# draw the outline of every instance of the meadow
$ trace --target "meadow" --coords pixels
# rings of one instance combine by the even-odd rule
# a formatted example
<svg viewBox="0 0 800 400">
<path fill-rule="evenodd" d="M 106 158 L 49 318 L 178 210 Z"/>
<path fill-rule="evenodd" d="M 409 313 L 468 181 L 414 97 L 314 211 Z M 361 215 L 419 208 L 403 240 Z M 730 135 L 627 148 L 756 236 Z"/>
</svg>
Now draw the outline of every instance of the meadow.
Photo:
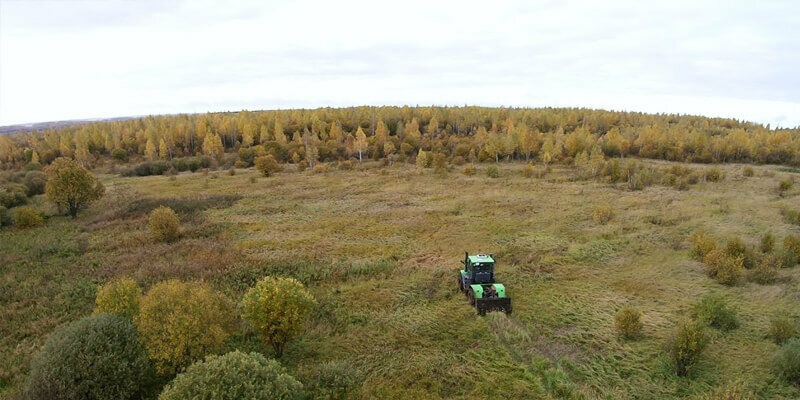
<svg viewBox="0 0 800 400">
<path fill-rule="evenodd" d="M 485 172 L 491 163 L 478 164 L 474 175 L 463 174 L 460 167 L 438 172 L 398 163 L 390 167 L 373 161 L 350 170 L 318 168 L 301 172 L 290 167 L 266 178 L 251 168 L 132 178 L 99 174 L 107 194 L 76 218 L 51 215 L 43 227 L 27 229 L 7 228 L 0 233 L 0 397 L 13 398 L 22 386 L 33 354 L 56 327 L 92 313 L 97 286 L 117 277 L 132 277 L 145 289 L 168 278 L 206 281 L 235 301 L 260 278 L 267 275 L 293 276 L 305 283 L 319 301 L 302 336 L 288 345 L 280 362 L 312 390 L 322 377 L 345 376 L 351 398 L 542 398 L 607 399 L 698 398 L 726 388 L 737 388 L 755 398 L 800 399 L 800 389 L 774 376 L 770 364 L 779 347 L 767 337 L 770 318 L 780 314 L 800 318 L 800 267 L 779 269 L 777 282 L 763 285 L 747 281 L 727 287 L 706 276 L 703 264 L 690 257 L 690 235 L 702 230 L 721 243 L 734 236 L 753 246 L 768 231 L 779 240 L 800 230 L 781 215 L 781 209 L 800 205 L 800 185 L 778 195 L 779 181 L 799 178 L 798 171 L 774 166 L 753 166 L 754 176 L 745 176 L 742 165 L 720 165 L 725 177 L 717 182 L 701 182 L 681 189 L 659 184 L 632 191 L 626 185 L 575 179 L 575 167 L 556 166 L 533 177 L 524 175 L 525 163 L 499 163 L 499 177 L 490 179 Z M 710 330 L 711 342 L 688 377 L 676 377 L 663 346 L 677 324 L 708 294 L 720 294 L 738 310 L 739 328 L 726 332 Z M 457 288 L 456 274 L 465 251 L 493 253 L 498 263 L 497 278 L 507 286 L 515 312 L 479 317 Z M 183 236 L 175 243 L 153 243 L 148 229 L 147 214 L 160 204 L 173 208 L 181 218 Z M 632 341 L 618 337 L 613 318 L 626 305 L 642 311 L 643 333 Z M 231 341 L 228 347 L 272 353 L 246 330 Z M 612 209 L 608 222 L 592 217 L 599 206 Z M 662 161 L 643 161 L 661 169 L 674 164 Z M 41 195 L 33 203 L 48 208 Z M 707 166 L 680 164 L 697 170 Z"/>
</svg>

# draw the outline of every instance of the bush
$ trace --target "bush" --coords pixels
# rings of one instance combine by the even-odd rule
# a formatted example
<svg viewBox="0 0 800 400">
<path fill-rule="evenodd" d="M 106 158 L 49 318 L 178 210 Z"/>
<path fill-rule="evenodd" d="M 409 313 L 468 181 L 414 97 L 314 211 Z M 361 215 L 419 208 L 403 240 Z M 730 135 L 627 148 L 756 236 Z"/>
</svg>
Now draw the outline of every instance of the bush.
<svg viewBox="0 0 800 400">
<path fill-rule="evenodd" d="M 152 367 L 145 351 L 137 338 L 135 329 L 131 322 L 122 317 L 111 314 L 95 314 L 76 321 L 56 331 L 49 336 L 44 346 L 32 360 L 30 373 L 25 391 L 26 397 L 32 399 L 131 399 L 144 397 L 153 384 Z"/>
<path fill-rule="evenodd" d="M 789 253 L 793 256 L 796 264 L 800 259 L 800 237 L 793 234 L 788 234 L 784 239 L 783 244 L 783 248 L 784 252 Z M 788 265 L 789 268 L 794 265 Z"/>
<path fill-rule="evenodd" d="M 754 269 L 749 272 L 749 279 L 754 282 L 764 285 L 774 283 L 778 276 L 778 270 L 780 263 L 779 257 L 773 254 L 762 256 Z"/>
<path fill-rule="evenodd" d="M 208 399 L 212 400 L 265 399 L 303 399 L 303 385 L 285 371 L 277 361 L 269 359 L 258 353 L 244 353 L 237 350 L 221 356 L 212 355 L 190 366 L 170 383 L 159 396 L 159 400 Z"/>
<path fill-rule="evenodd" d="M 797 324 L 793 318 L 787 315 L 778 315 L 771 318 L 768 332 L 768 336 L 777 344 L 782 344 L 798 334 Z"/>
<path fill-rule="evenodd" d="M 32 196 L 44 193 L 47 179 L 45 174 L 40 171 L 31 171 L 26 174 L 25 178 L 24 183 L 27 188 L 27 196 L 31 197 Z"/>
<path fill-rule="evenodd" d="M 708 295 L 701 300 L 695 307 L 694 312 L 698 320 L 705 323 L 711 327 L 725 331 L 736 329 L 739 325 L 736 309 L 728 304 L 724 297 L 720 295 Z"/>
<path fill-rule="evenodd" d="M 163 206 L 159 206 L 150 213 L 149 224 L 153 239 L 157 242 L 171 242 L 177 239 L 180 234 L 180 221 L 176 213 L 171 208 Z"/>
<path fill-rule="evenodd" d="M 36 227 L 44 225 L 44 219 L 42 212 L 30 206 L 22 206 L 14 209 L 13 216 L 13 221 L 14 225 L 20 228 L 27 228 Z"/>
<path fill-rule="evenodd" d="M 462 170 L 463 175 L 472 176 L 476 174 L 476 170 L 474 166 L 470 164 L 471 165 L 466 165 Z"/>
<path fill-rule="evenodd" d="M 241 303 L 242 317 L 252 325 L 262 338 L 265 344 L 272 346 L 277 357 L 281 357 L 285 344 L 302 330 L 306 317 L 315 304 L 315 300 L 300 282 L 292 278 L 281 278 L 267 277 L 257 282 L 255 287 L 249 289 L 245 294 Z"/>
<path fill-rule="evenodd" d="M 110 313 L 120 315 L 132 321 L 138 315 L 142 294 L 142 290 L 134 280 L 129 278 L 125 278 L 112 281 L 105 285 L 99 286 L 96 298 L 96 306 L 95 313 Z"/>
<path fill-rule="evenodd" d="M 753 168 L 749 166 L 745 166 L 742 171 L 743 176 L 746 177 L 752 177 L 754 176 L 754 172 Z"/>
<path fill-rule="evenodd" d="M 739 257 L 744 257 L 746 251 L 746 247 L 743 241 L 739 237 L 733 236 L 729 237 L 726 243 L 725 251 L 726 255 L 734 258 Z"/>
<path fill-rule="evenodd" d="M 126 153 L 128 152 L 123 149 L 117 148 L 113 150 L 111 154 L 112 158 L 118 161 L 122 162 L 126 162 L 128 158 L 128 154 Z"/>
<path fill-rule="evenodd" d="M 496 165 L 491 165 L 487 168 L 486 173 L 487 177 L 492 178 L 498 178 L 500 175 L 499 167 Z"/>
<path fill-rule="evenodd" d="M 139 316 L 135 320 L 138 331 L 151 359 L 155 360 L 157 372 L 163 375 L 173 375 L 181 369 L 202 358 L 221 349 L 233 330 L 235 320 L 231 307 L 225 298 L 205 284 L 197 283 L 184 283 L 175 279 L 155 284 L 141 300 Z"/>
<path fill-rule="evenodd" d="M 0 205 L 0 227 L 7 226 L 11 225 L 13 223 L 13 219 L 12 219 L 8 210 L 5 206 Z"/>
<path fill-rule="evenodd" d="M 329 164 L 321 163 L 316 163 L 312 169 L 312 173 L 318 174 L 321 173 L 325 173 L 329 172 L 330 168 Z"/>
<path fill-rule="evenodd" d="M 269 154 L 268 155 L 257 157 L 255 158 L 254 163 L 257 170 L 261 172 L 265 176 L 270 176 L 276 172 L 279 172 L 282 168 L 273 155 Z"/>
<path fill-rule="evenodd" d="M 534 177 L 535 173 L 535 169 L 532 165 L 528 164 L 523 168 L 522 173 L 523 177 L 530 178 Z"/>
<path fill-rule="evenodd" d="M 304 382 L 311 398 L 335 400 L 333 399 L 347 399 L 350 392 L 359 383 L 358 376 L 352 364 L 342 361 L 333 361 L 320 364 L 303 377 Z"/>
<path fill-rule="evenodd" d="M 603 225 L 609 222 L 614 217 L 614 213 L 612 207 L 608 205 L 598 205 L 593 209 L 592 214 L 592 219 L 597 223 Z"/>
<path fill-rule="evenodd" d="M 786 207 L 782 207 L 780 211 L 781 215 L 784 217 L 784 221 L 788 224 L 795 225 L 800 225 L 800 210 L 793 209 Z"/>
<path fill-rule="evenodd" d="M 720 283 L 731 286 L 739 283 L 744 274 L 744 261 L 743 257 L 732 257 L 717 249 L 705 255 L 704 262 L 706 265 L 706 271 L 708 276 L 715 279 Z"/>
<path fill-rule="evenodd" d="M 703 174 L 706 181 L 712 182 L 716 182 L 720 181 L 724 179 L 724 174 L 722 170 L 716 167 L 712 167 L 705 170 Z"/>
<path fill-rule="evenodd" d="M 682 377 L 687 375 L 708 343 L 708 338 L 703 324 L 696 321 L 686 320 L 679 323 L 674 334 L 668 339 L 667 346 L 667 351 L 674 368 L 676 375 Z"/>
<path fill-rule="evenodd" d="M 27 194 L 26 196 L 27 188 L 23 185 L 19 184 L 9 183 L 0 188 L 0 205 L 10 209 L 11 208 L 22 205 L 27 203 Z"/>
<path fill-rule="evenodd" d="M 788 191 L 792 189 L 793 184 L 791 180 L 783 180 L 779 182 L 778 189 L 779 195 L 782 196 Z"/>
<path fill-rule="evenodd" d="M 691 255 L 695 260 L 703 261 L 706 255 L 716 249 L 716 244 L 714 240 L 707 234 L 703 232 L 698 231 L 693 233 L 690 239 L 692 244 L 691 251 Z"/>
<path fill-rule="evenodd" d="M 759 250 L 763 253 L 770 253 L 774 251 L 775 243 L 775 237 L 771 232 L 767 232 L 761 236 Z"/>
<path fill-rule="evenodd" d="M 784 344 L 779 351 L 773 362 L 773 371 L 780 377 L 796 385 L 800 385 L 800 338 L 793 338 Z"/>
<path fill-rule="evenodd" d="M 625 307 L 616 314 L 614 322 L 615 328 L 618 334 L 625 339 L 630 339 L 639 335 L 643 327 L 641 320 L 641 312 L 631 307 Z"/>
<path fill-rule="evenodd" d="M 722 386 L 707 394 L 701 397 L 701 400 L 746 400 L 755 398 L 753 394 L 745 390 L 741 382 L 735 382 L 737 383 L 732 383 Z"/>
</svg>

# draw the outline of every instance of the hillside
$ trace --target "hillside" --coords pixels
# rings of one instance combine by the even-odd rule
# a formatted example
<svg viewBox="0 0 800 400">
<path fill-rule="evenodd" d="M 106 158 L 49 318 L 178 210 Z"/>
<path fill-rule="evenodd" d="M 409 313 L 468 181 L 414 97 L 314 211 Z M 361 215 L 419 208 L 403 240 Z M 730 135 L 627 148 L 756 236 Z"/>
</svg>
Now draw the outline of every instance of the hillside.
<svg viewBox="0 0 800 400">
<path fill-rule="evenodd" d="M 252 169 L 201 170 L 173 175 L 125 178 L 117 175 L 99 175 L 107 190 L 105 197 L 74 220 L 59 215 L 37 195 L 30 201 L 49 215 L 45 227 L 0 230 L 0 302 L 0 393 L 9 397 L 19 389 L 28 371 L 30 358 L 54 328 L 93 312 L 96 286 L 116 277 L 132 277 L 146 289 L 164 279 L 205 280 L 234 301 L 264 275 L 294 276 L 306 284 L 319 302 L 303 335 L 287 347 L 281 363 L 308 385 L 326 364 L 354 378 L 349 395 L 364 398 L 693 398 L 733 386 L 764 399 L 800 398 L 800 389 L 775 377 L 770 367 L 778 346 L 767 337 L 771 318 L 781 314 L 800 319 L 800 267 L 780 268 L 776 282 L 761 285 L 750 280 L 750 270 L 737 285 L 725 286 L 707 276 L 704 264 L 691 258 L 691 234 L 703 230 L 721 246 L 732 236 L 755 248 L 764 234 L 771 231 L 779 247 L 784 237 L 800 232 L 780 211 L 798 209 L 798 184 L 778 195 L 779 182 L 799 178 L 793 169 L 756 165 L 748 175 L 741 165 L 708 166 L 643 160 L 639 174 L 669 170 L 703 178 L 687 186 L 670 185 L 668 179 L 633 188 L 629 180 L 587 179 L 581 165 L 527 168 L 525 162 L 482 163 L 470 174 L 471 164 L 434 169 L 397 162 L 391 166 L 372 161 L 326 164 L 301 172 L 292 164 L 269 178 Z M 688 378 L 676 377 L 663 347 L 679 321 L 691 316 L 697 303 L 710 294 L 721 294 L 737 311 L 739 327 L 727 332 L 709 327 L 711 341 Z M 464 251 L 495 253 L 499 275 L 513 300 L 514 314 L 478 316 L 457 289 L 456 274 Z M 149 237 L 147 214 L 160 204 L 177 210 L 184 231 L 180 240 L 170 244 L 154 243 Z M 614 328 L 614 315 L 626 305 L 642 311 L 643 333 L 635 340 L 620 339 Z M 240 333 L 227 347 L 271 353 L 252 334 Z M 593 218 L 598 209 L 610 209 L 609 220 Z M 499 167 L 496 179 L 486 176 L 490 167 Z"/>
</svg>

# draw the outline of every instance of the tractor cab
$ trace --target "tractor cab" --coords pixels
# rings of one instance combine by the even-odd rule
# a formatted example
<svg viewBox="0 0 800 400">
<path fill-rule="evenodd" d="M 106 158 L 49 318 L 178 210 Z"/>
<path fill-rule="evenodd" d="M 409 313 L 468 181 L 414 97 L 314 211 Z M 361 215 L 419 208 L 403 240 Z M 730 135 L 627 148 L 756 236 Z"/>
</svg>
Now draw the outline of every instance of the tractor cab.
<svg viewBox="0 0 800 400">
<path fill-rule="evenodd" d="M 494 283 L 494 270 L 495 262 L 492 255 L 480 254 L 470 256 L 468 253 L 465 253 L 464 270 L 466 272 L 467 278 L 470 284 L 479 284 Z"/>
</svg>

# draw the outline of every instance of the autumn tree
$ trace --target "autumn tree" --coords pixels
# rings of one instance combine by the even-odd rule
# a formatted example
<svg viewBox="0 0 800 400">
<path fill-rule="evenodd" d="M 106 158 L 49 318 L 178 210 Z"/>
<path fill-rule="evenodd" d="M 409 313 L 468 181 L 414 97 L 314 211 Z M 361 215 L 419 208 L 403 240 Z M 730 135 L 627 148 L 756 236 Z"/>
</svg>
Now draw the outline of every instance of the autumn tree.
<svg viewBox="0 0 800 400">
<path fill-rule="evenodd" d="M 360 164 L 362 161 L 362 153 L 366 150 L 367 146 L 367 139 L 365 134 L 361 127 L 359 126 L 356 133 L 355 140 L 355 148 L 358 153 Z"/>
<path fill-rule="evenodd" d="M 78 211 L 103 196 L 105 189 L 101 182 L 96 179 L 85 169 L 73 160 L 61 157 L 57 159 L 44 170 L 48 180 L 45 187 L 45 194 L 48 200 L 54 203 L 62 210 L 66 210 L 75 219 Z"/>
<path fill-rule="evenodd" d="M 266 277 L 258 282 L 255 286 L 247 291 L 241 302 L 242 316 L 258 332 L 265 344 L 272 346 L 277 357 L 281 357 L 285 345 L 302 330 L 306 317 L 316 303 L 313 297 L 300 282 L 292 278 L 274 277 Z"/>
<path fill-rule="evenodd" d="M 149 355 L 156 365 L 157 372 L 167 376 L 172 375 L 194 362 L 220 350 L 231 334 L 235 326 L 233 311 L 227 299 L 206 284 L 200 283 L 185 283 L 175 279 L 161 282 L 153 286 L 141 300 L 139 316 L 135 319 L 136 328 Z"/>
</svg>

